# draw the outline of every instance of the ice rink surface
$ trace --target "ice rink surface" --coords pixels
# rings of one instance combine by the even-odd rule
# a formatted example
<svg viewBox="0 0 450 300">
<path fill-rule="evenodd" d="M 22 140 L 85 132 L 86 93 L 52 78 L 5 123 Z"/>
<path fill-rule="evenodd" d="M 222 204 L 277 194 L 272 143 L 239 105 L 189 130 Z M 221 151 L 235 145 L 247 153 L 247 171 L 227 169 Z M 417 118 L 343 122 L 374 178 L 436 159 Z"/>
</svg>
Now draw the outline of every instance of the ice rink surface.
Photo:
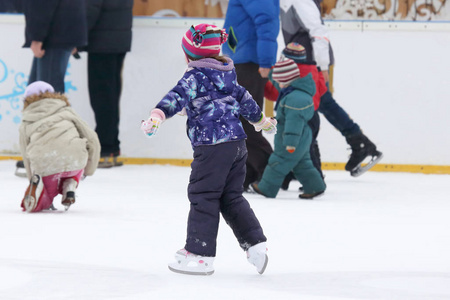
<svg viewBox="0 0 450 300">
<path fill-rule="evenodd" d="M 30 214 L 22 212 L 19 206 L 28 183 L 26 179 L 14 176 L 15 161 L 0 161 L 0 300 L 37 300 L 68 299 L 98 300 L 134 299 L 181 299 L 185 300 L 290 299 L 323 300 L 390 299 L 419 300 L 450 299 L 450 175 L 369 172 L 358 178 L 352 178 L 344 171 L 325 171 L 327 190 L 323 196 L 312 200 L 298 200 L 298 182 L 293 182 L 288 191 L 281 191 L 276 199 L 267 199 L 259 195 L 245 194 L 261 223 L 268 240 L 269 265 L 262 276 L 248 263 L 231 230 L 222 219 L 220 225 L 215 271 L 212 276 L 191 276 L 171 273 L 166 265 L 173 260 L 173 254 L 184 245 L 189 204 L 186 194 L 190 168 L 158 165 L 128 165 L 111 169 L 98 169 L 95 175 L 82 181 L 77 192 L 77 201 L 68 212 L 63 212 L 59 196 L 54 202 L 59 211 Z"/>
</svg>

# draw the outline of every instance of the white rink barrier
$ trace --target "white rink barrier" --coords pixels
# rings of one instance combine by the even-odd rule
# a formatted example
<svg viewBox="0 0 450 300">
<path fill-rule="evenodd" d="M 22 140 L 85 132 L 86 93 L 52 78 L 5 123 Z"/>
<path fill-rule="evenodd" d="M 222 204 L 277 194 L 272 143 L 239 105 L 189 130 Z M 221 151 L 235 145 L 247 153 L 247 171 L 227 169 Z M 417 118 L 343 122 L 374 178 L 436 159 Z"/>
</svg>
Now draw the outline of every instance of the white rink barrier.
<svg viewBox="0 0 450 300">
<path fill-rule="evenodd" d="M 362 128 L 364 132 L 384 154 L 382 164 L 450 166 L 450 91 L 450 55 L 450 27 L 448 22 L 371 22 L 353 21 L 344 22 L 330 21 L 325 23 L 330 29 L 330 36 L 336 59 L 334 74 L 334 95 L 338 102 Z M 224 20 L 218 19 L 162 18 L 134 17 L 132 52 L 127 54 L 123 74 L 124 81 L 121 108 L 120 138 L 123 158 L 179 159 L 192 159 L 192 150 L 185 132 L 185 117 L 176 116 L 162 124 L 157 136 L 149 140 L 139 129 L 141 120 L 146 119 L 150 111 L 166 92 L 172 88 L 181 77 L 186 67 L 184 57 L 180 45 L 182 36 L 191 24 L 209 22 L 221 26 Z M 21 48 L 24 41 L 24 15 L 0 15 L 0 155 L 19 155 L 18 128 L 21 120 L 22 98 L 31 64 L 32 55 L 30 50 Z M 66 80 L 67 95 L 76 111 L 94 128 L 95 123 L 89 100 L 87 89 L 86 54 L 82 52 L 80 61 L 71 57 Z M 322 115 L 322 121 L 319 142 L 323 162 L 334 163 L 345 163 L 350 152 L 343 136 L 330 125 Z M 279 36 L 280 52 L 284 46 L 283 39 Z M 267 136 L 272 143 L 273 137 Z"/>
</svg>

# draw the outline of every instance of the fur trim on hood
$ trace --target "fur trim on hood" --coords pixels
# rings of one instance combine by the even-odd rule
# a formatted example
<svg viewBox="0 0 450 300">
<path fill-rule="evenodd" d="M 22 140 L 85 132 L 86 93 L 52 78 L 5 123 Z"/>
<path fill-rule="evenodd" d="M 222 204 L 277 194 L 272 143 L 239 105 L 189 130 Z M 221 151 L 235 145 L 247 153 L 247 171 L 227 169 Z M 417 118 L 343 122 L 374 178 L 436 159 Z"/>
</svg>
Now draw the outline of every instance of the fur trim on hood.
<svg viewBox="0 0 450 300">
<path fill-rule="evenodd" d="M 60 93 L 56 93 L 47 92 L 37 95 L 32 95 L 24 99 L 24 105 L 23 109 L 25 110 L 29 105 L 40 100 L 49 98 L 54 99 L 59 99 L 63 101 L 68 105 L 66 106 L 70 106 L 70 104 L 67 97 L 64 95 Z"/>
</svg>

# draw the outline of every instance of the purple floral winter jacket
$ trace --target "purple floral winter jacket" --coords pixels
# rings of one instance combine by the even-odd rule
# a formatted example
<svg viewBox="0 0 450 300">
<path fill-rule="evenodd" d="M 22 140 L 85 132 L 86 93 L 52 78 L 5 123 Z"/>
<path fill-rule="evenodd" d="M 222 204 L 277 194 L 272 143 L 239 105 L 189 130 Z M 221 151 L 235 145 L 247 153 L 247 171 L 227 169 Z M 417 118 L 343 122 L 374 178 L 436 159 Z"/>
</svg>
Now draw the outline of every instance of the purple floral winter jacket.
<svg viewBox="0 0 450 300">
<path fill-rule="evenodd" d="M 187 133 L 193 147 L 201 145 L 208 145 L 245 139 L 246 135 L 239 119 L 240 114 L 250 122 L 258 122 L 261 118 L 261 110 L 248 91 L 237 83 L 236 73 L 232 59 L 228 59 L 228 65 L 211 58 L 206 58 L 188 63 L 188 69 L 182 78 L 172 90 L 166 94 L 156 106 L 165 113 L 166 118 L 170 118 L 185 108 L 187 116 Z"/>
</svg>

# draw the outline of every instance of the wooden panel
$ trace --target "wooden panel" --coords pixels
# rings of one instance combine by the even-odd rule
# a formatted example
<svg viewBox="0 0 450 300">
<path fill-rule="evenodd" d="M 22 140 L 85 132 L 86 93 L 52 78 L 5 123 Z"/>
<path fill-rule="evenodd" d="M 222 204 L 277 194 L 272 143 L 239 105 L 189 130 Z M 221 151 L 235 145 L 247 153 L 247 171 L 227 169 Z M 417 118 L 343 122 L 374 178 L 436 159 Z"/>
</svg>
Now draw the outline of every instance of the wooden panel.
<svg viewBox="0 0 450 300">
<path fill-rule="evenodd" d="M 204 0 L 135 0 L 134 3 L 133 14 L 137 16 L 146 16 L 152 15 L 157 12 L 164 9 L 168 9 L 176 11 L 180 16 L 185 17 L 197 17 L 216 18 L 220 18 L 224 16 L 221 10 L 220 5 L 213 6 L 209 4 L 207 5 Z"/>
<path fill-rule="evenodd" d="M 322 16 L 326 18 L 339 20 L 343 16 L 347 19 L 361 19 L 365 20 L 374 19 L 380 20 L 399 19 L 421 21 L 428 21 L 441 18 L 449 19 L 445 15 L 445 11 L 442 10 L 445 4 L 446 0 L 436 0 L 432 1 L 422 0 L 375 0 L 373 4 L 371 1 L 362 2 L 343 0 L 323 0 L 321 7 Z M 336 7 L 337 11 L 333 11 Z M 439 14 L 439 17 L 435 17 Z"/>
<path fill-rule="evenodd" d="M 332 9 L 335 8 L 337 1 L 338 0 L 323 0 L 321 3 L 321 9 L 322 15 L 328 15 L 330 14 Z"/>
</svg>

